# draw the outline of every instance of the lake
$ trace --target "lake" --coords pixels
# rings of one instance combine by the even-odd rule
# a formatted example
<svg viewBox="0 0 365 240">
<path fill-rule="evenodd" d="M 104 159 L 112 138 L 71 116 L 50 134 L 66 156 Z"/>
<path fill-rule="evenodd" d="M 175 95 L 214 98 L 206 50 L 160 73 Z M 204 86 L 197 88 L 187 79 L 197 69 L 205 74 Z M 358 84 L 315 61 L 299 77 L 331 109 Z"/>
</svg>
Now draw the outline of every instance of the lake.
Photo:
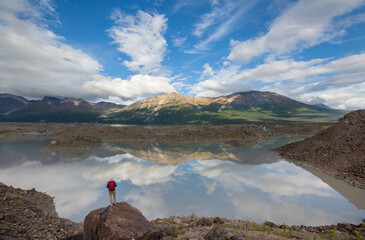
<svg viewBox="0 0 365 240">
<path fill-rule="evenodd" d="M 365 190 L 355 188 L 329 176 L 313 170 L 301 168 L 284 160 L 269 149 L 289 143 L 291 139 L 273 139 L 248 147 L 236 147 L 222 143 L 213 143 L 169 144 L 140 142 L 120 143 L 113 142 L 104 144 L 98 148 L 87 152 L 71 152 L 59 154 L 40 151 L 39 147 L 47 145 L 51 140 L 43 140 L 0 142 L 0 182 L 24 189 L 35 188 L 54 197 L 56 209 L 60 216 L 80 223 L 91 210 L 109 205 L 109 199 L 106 183 L 112 176 L 117 183 L 117 201 L 126 201 L 140 210 L 149 220 L 178 215 L 214 216 L 255 221 L 260 223 L 271 221 L 278 224 L 285 223 L 291 225 L 323 225 L 347 222 L 358 224 L 365 216 Z"/>
</svg>

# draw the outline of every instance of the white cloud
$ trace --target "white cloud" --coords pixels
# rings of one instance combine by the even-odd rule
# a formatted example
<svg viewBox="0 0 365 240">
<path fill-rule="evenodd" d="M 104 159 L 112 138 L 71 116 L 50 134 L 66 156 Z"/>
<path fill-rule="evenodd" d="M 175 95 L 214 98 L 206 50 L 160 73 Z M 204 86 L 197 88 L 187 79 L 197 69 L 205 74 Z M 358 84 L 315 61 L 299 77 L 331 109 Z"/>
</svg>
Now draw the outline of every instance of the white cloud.
<svg viewBox="0 0 365 240">
<path fill-rule="evenodd" d="M 42 14 L 47 14 L 39 10 L 43 8 L 41 6 L 36 12 L 36 7 L 31 5 L 26 1 L 1 1 L 0 8 L 0 92 L 7 92 L 34 97 L 42 97 L 46 94 L 58 96 L 79 96 L 78 87 L 93 74 L 97 74 L 103 67 L 94 59 L 82 51 L 64 43 L 64 38 L 55 34 L 47 28 L 43 22 L 43 18 Z M 46 6 L 49 11 L 54 11 L 48 1 L 42 1 L 44 9 Z"/>
<path fill-rule="evenodd" d="M 164 192 L 164 187 L 165 183 L 160 185 L 156 185 L 145 187 L 143 186 L 138 189 L 131 191 L 126 195 L 125 199 L 142 212 L 145 217 L 150 220 L 154 219 L 157 217 L 168 217 L 168 211 L 166 207 L 166 202 L 163 196 Z"/>
<path fill-rule="evenodd" d="M 186 50 L 185 53 L 198 53 L 202 50 L 208 50 L 209 46 L 211 42 L 217 41 L 228 34 L 237 22 L 244 14 L 244 13 L 250 9 L 253 4 L 253 1 L 234 1 L 226 0 L 221 3 L 218 1 L 211 1 L 211 5 L 212 9 L 211 11 L 202 15 L 200 20 L 195 26 L 192 34 L 200 38 L 207 34 L 204 33 L 210 33 L 204 38 L 205 39 L 194 45 L 194 49 Z"/>
<path fill-rule="evenodd" d="M 244 63 L 248 62 L 255 57 L 267 53 L 278 54 L 278 55 L 310 47 L 331 39 L 344 33 L 343 28 L 335 28 L 335 18 L 348 13 L 360 6 L 363 0 L 350 0 L 346 1 L 338 0 L 300 0 L 287 9 L 278 17 L 272 23 L 267 34 L 241 42 L 235 41 L 231 41 L 232 50 L 227 59 L 234 61 Z"/>
<path fill-rule="evenodd" d="M 202 75 L 205 76 L 212 76 L 214 75 L 212 67 L 207 63 L 203 65 L 204 70 Z"/>
<path fill-rule="evenodd" d="M 174 14 L 181 10 L 181 9 L 186 8 L 189 6 L 197 6 L 203 3 L 203 1 L 189 0 L 179 0 L 174 6 L 173 11 L 172 11 Z"/>
<path fill-rule="evenodd" d="M 272 199 L 285 196 L 290 197 L 297 197 L 304 194 L 313 194 L 319 196 L 334 196 L 334 195 L 330 187 L 317 178 L 315 180 L 311 174 L 302 170 L 294 165 L 283 162 L 279 162 L 267 165 L 259 165 L 257 166 L 245 164 L 238 164 L 227 161 L 212 160 L 210 161 L 198 162 L 192 165 L 194 171 L 205 177 L 215 180 L 223 184 L 226 189 L 230 189 L 233 191 L 241 191 L 243 185 L 254 187 L 264 192 L 269 193 Z M 262 170 L 263 169 L 272 170 L 267 172 Z"/>
<path fill-rule="evenodd" d="M 232 202 L 237 212 L 237 219 L 241 216 L 251 216 L 251 220 L 263 223 L 266 221 L 271 221 L 277 223 L 290 222 L 290 225 L 319 225 L 332 224 L 334 219 L 336 218 L 336 215 L 319 209 L 312 208 L 307 205 L 286 199 L 285 203 L 284 205 L 282 200 L 275 200 L 262 198 L 258 198 L 253 195 L 245 193 L 240 195 L 235 196 L 232 200 Z M 300 219 L 297 217 L 300 216 Z"/>
<path fill-rule="evenodd" d="M 118 46 L 118 50 L 131 58 L 131 61 L 126 60 L 122 63 L 132 71 L 149 72 L 154 71 L 161 68 L 161 63 L 166 53 L 167 44 L 163 34 L 165 33 L 167 26 L 167 20 L 164 15 L 156 14 L 158 13 L 150 14 L 142 11 L 138 11 L 136 16 L 127 15 L 119 11 L 115 11 L 112 16 L 115 22 L 115 26 L 108 30 L 110 36 Z"/>
<path fill-rule="evenodd" d="M 44 165 L 40 162 L 26 162 L 20 165 L 5 169 L 0 169 L 1 177 L 3 182 L 25 189 L 30 189 L 36 186 L 36 190 L 43 192 L 55 197 L 54 201 L 57 211 L 61 217 L 68 217 L 72 215 L 77 214 L 88 208 L 93 202 L 97 201 L 101 194 L 98 190 L 92 187 L 92 183 L 78 174 L 75 174 L 75 169 L 82 170 L 79 163 L 72 164 L 72 166 L 60 163 L 47 165 Z"/>
<path fill-rule="evenodd" d="M 52 32 L 46 24 L 52 16 L 56 14 L 51 0 L 41 0 L 38 5 L 32 5 L 26 0 L 0 1 L 0 92 L 7 92 L 21 95 L 31 98 L 41 98 L 47 95 L 62 97 L 77 97 L 89 99 L 109 99 L 118 102 L 131 100 L 145 94 L 167 93 L 176 91 L 170 83 L 171 79 L 163 76 L 159 77 L 146 74 L 137 74 L 126 79 L 105 77 L 100 74 L 103 68 L 99 62 L 81 50 L 74 48 L 66 43 L 66 39 Z M 116 19 L 117 26 L 113 28 L 115 32 L 127 30 L 123 21 L 128 22 L 136 21 L 136 25 L 129 25 L 129 27 L 136 27 L 137 35 L 143 32 L 144 36 L 151 34 L 157 34 L 154 38 L 149 35 L 150 42 L 145 46 L 138 46 L 138 55 L 134 55 L 135 59 L 127 64 L 149 68 L 156 67 L 161 68 L 160 63 L 165 52 L 165 41 L 160 34 L 166 28 L 166 20 L 163 15 L 151 15 L 141 12 L 135 18 L 128 16 L 124 19 L 120 16 Z M 127 41 L 132 41 L 133 34 L 128 36 Z M 140 35 L 135 43 L 143 45 L 140 41 Z M 148 25 L 141 26 L 142 22 Z"/>
<path fill-rule="evenodd" d="M 208 28 L 215 24 L 216 24 L 216 22 L 227 16 L 233 10 L 231 4 L 225 7 L 219 7 L 217 3 L 212 6 L 213 8 L 211 12 L 206 13 L 201 16 L 200 22 L 197 23 L 193 31 L 193 35 L 194 35 L 200 38 Z"/>
<path fill-rule="evenodd" d="M 334 60 L 332 59 L 314 59 L 307 61 L 296 61 L 292 59 L 275 60 L 271 59 L 266 60 L 266 62 L 251 69 L 243 69 L 237 65 L 231 65 L 222 68 L 218 71 L 211 70 L 215 74 L 207 77 L 203 72 L 202 76 L 206 78 L 192 87 L 192 92 L 200 96 L 207 96 L 214 97 L 225 94 L 247 90 L 259 89 L 261 90 L 277 92 L 301 101 L 312 102 L 315 98 L 320 97 L 326 105 L 337 108 L 339 107 L 348 109 L 361 108 L 365 108 L 365 53 L 361 53 Z"/>
<path fill-rule="evenodd" d="M 104 184 L 105 179 L 109 179 L 110 175 L 114 177 L 115 181 L 119 182 L 122 181 L 129 181 L 133 184 L 137 186 L 143 186 L 158 183 L 162 183 L 167 182 L 171 180 L 171 176 L 177 168 L 176 166 L 166 165 L 157 165 L 143 164 L 141 159 L 128 154 L 120 154 L 110 157 L 102 158 L 96 157 L 92 157 L 87 160 L 91 161 L 95 161 L 95 165 L 89 165 L 83 170 L 79 170 L 84 178 L 92 181 L 98 184 L 99 186 Z M 98 162 L 106 162 L 109 164 L 102 163 L 102 164 Z"/>
<path fill-rule="evenodd" d="M 306 102 L 315 103 L 319 102 L 327 105 L 331 105 L 333 108 L 340 109 L 365 109 L 365 82 L 363 82 L 352 86 L 334 89 L 330 89 L 321 91 L 311 92 L 309 91 L 300 95 L 299 100 Z M 319 98 L 321 101 L 316 100 Z"/>
<path fill-rule="evenodd" d="M 44 192 L 55 197 L 55 203 L 57 211 L 61 217 L 80 216 L 81 213 L 87 210 L 90 211 L 90 207 L 100 200 L 102 193 L 99 186 L 104 186 L 112 175 L 117 182 L 128 181 L 137 186 L 142 187 L 158 183 L 161 184 L 171 181 L 171 175 L 176 171 L 177 167 L 168 165 L 158 165 L 144 164 L 143 161 L 129 154 L 121 154 L 110 157 L 103 158 L 93 157 L 80 162 L 64 163 L 60 162 L 53 164 L 43 164 L 38 161 L 28 161 L 22 164 L 12 167 L 0 170 L 1 181 L 24 189 L 30 189 L 34 187 L 39 191 Z M 49 181 L 45 181 L 45 179 L 53 179 Z M 130 195 L 127 199 L 133 199 Z M 145 202 L 141 200 L 139 203 Z"/>
<path fill-rule="evenodd" d="M 225 68 L 223 68 L 218 71 L 213 70 L 210 72 L 215 74 L 208 77 L 208 78 L 192 86 L 191 94 L 197 94 L 198 96 L 215 97 L 222 95 L 230 94 L 236 92 L 247 91 L 259 86 L 253 82 L 246 78 L 247 81 L 242 81 L 240 66 L 236 65 L 232 65 Z M 202 78 L 207 77 L 203 73 Z"/>
<path fill-rule="evenodd" d="M 178 37 L 173 39 L 173 43 L 175 47 L 179 47 L 183 46 L 183 45 L 187 39 L 186 35 L 185 37 Z"/>
<path fill-rule="evenodd" d="M 114 78 L 106 77 L 99 75 L 93 76 L 94 80 L 86 82 L 83 86 L 83 89 L 91 95 L 95 97 L 103 98 L 107 98 L 109 96 L 114 96 L 119 97 L 124 100 L 134 99 L 142 95 L 147 94 L 155 94 L 175 92 L 175 88 L 170 84 L 171 79 L 166 77 L 138 74 L 131 76 L 129 80 L 124 80 L 120 78 Z"/>
</svg>

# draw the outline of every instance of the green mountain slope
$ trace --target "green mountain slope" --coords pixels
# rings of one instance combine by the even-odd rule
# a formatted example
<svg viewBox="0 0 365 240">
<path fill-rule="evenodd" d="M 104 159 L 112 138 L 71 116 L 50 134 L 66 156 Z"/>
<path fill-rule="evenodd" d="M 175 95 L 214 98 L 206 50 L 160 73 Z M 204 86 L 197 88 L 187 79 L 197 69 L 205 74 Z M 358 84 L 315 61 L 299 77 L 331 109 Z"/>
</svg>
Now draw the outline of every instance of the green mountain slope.
<svg viewBox="0 0 365 240">
<path fill-rule="evenodd" d="M 214 98 L 194 98 L 175 93 L 164 95 L 158 95 L 148 98 L 143 99 L 123 109 L 105 116 L 102 121 L 112 123 L 139 124 L 173 125 L 190 124 L 230 124 L 253 123 L 308 123 L 335 122 L 340 117 L 344 115 L 347 111 L 343 111 L 305 104 L 275 93 L 251 91 L 253 92 L 236 93 L 231 95 Z"/>
<path fill-rule="evenodd" d="M 106 102 L 91 103 L 81 99 L 74 99 L 70 98 L 60 99 L 53 97 L 44 97 L 42 100 L 30 101 L 22 97 L 10 94 L 0 94 L 0 121 L 27 122 L 97 122 L 100 120 L 99 116 L 103 114 L 123 108 L 124 106 Z"/>
</svg>

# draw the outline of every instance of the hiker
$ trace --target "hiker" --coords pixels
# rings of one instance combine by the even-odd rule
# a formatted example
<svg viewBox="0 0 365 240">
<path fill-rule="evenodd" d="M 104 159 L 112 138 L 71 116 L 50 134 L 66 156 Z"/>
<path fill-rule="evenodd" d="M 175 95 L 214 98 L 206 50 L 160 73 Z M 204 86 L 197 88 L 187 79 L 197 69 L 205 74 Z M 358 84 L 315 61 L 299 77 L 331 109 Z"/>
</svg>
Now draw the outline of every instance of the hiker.
<svg viewBox="0 0 365 240">
<path fill-rule="evenodd" d="M 112 177 L 111 177 L 109 182 L 108 182 L 106 187 L 108 188 L 109 192 L 110 201 L 110 205 L 112 205 L 116 204 L 116 194 L 115 189 L 117 186 L 116 182 L 114 181 Z M 113 196 L 114 202 L 113 204 L 112 198 Z"/>
</svg>

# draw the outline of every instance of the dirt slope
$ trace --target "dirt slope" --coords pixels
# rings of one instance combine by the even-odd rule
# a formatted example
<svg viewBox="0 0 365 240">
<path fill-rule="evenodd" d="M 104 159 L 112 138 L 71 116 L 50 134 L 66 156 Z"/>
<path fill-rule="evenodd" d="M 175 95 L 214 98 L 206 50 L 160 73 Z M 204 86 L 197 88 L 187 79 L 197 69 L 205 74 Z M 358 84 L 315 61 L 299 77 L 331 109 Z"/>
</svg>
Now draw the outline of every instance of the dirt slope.
<svg viewBox="0 0 365 240">
<path fill-rule="evenodd" d="M 53 198 L 46 194 L 39 192 L 34 189 L 28 190 L 24 190 L 0 183 L 0 240 L 29 239 L 47 239 L 51 240 L 62 239 L 66 239 L 75 235 L 82 233 L 84 227 L 79 223 L 75 223 L 63 218 L 59 218 L 54 205 Z"/>
<path fill-rule="evenodd" d="M 338 123 L 311 137 L 301 141 L 286 145 L 276 149 L 284 158 L 290 159 L 297 164 L 313 167 L 328 174 L 341 179 L 357 187 L 365 188 L 365 110 L 356 110 L 345 115 Z"/>
</svg>

